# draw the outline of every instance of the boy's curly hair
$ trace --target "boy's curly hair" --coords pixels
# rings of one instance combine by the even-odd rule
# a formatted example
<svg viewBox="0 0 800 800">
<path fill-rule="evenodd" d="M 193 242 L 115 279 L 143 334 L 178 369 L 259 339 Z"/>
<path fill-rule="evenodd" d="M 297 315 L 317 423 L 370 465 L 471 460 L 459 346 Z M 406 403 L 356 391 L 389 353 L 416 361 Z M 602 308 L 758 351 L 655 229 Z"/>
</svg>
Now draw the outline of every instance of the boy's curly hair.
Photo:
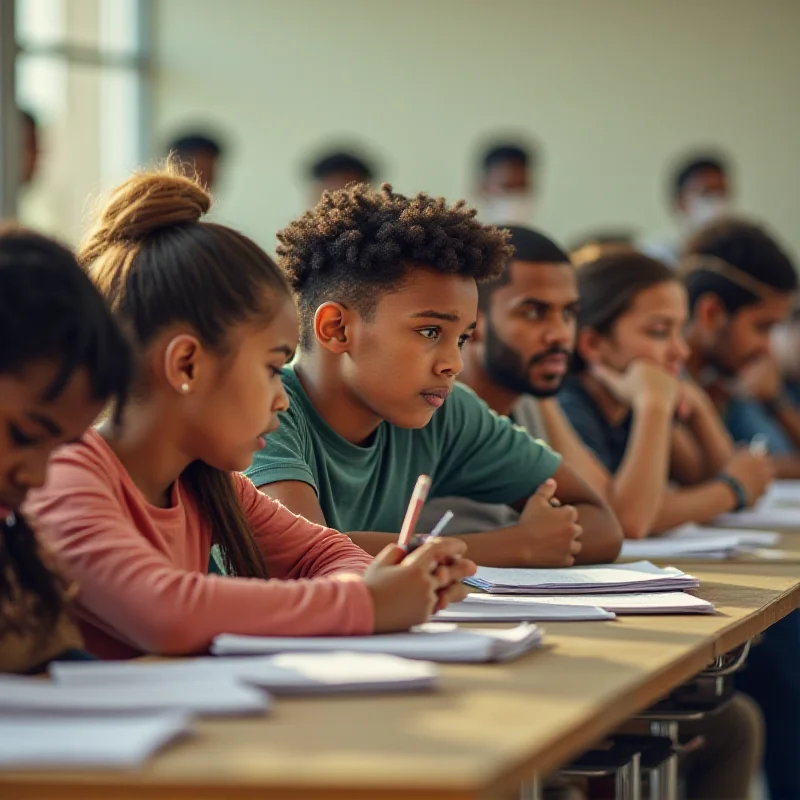
<svg viewBox="0 0 800 800">
<path fill-rule="evenodd" d="M 449 206 L 444 198 L 434 198 L 422 192 L 410 198 L 395 192 L 387 183 L 377 192 L 362 183 L 338 191 L 325 193 L 317 205 L 278 233 L 277 259 L 298 298 L 301 324 L 301 346 L 307 348 L 313 339 L 313 319 L 317 308 L 324 302 L 337 301 L 354 308 L 367 320 L 373 314 L 381 295 L 401 288 L 411 266 L 421 266 L 438 273 L 473 278 L 479 282 L 498 277 L 513 252 L 507 231 L 481 224 L 476 218 L 476 211 L 461 200 Z"/>
</svg>

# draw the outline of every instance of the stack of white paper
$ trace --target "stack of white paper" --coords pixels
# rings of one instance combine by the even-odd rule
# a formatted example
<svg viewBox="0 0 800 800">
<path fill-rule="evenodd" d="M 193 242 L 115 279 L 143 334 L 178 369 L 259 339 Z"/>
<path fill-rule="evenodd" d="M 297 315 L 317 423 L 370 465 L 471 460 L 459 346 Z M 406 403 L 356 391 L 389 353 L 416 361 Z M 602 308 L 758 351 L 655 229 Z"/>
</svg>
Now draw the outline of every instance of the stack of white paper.
<svg viewBox="0 0 800 800">
<path fill-rule="evenodd" d="M 660 568 L 646 561 L 635 563 L 553 569 L 516 569 L 479 567 L 475 576 L 468 579 L 464 582 L 493 594 L 562 594 L 566 595 L 579 594 L 619 593 L 681 590 L 699 587 L 699 580 L 673 567 Z"/>
<path fill-rule="evenodd" d="M 396 656 L 440 662 L 481 662 L 509 660 L 539 646 L 542 640 L 542 631 L 534 625 L 526 623 L 507 629 L 463 629 L 453 624 L 439 623 L 426 623 L 404 633 L 385 634 L 351 637 L 261 637 L 224 634 L 215 638 L 211 650 L 216 655 L 292 652 L 312 652 L 342 650 L 391 654 Z"/>
<path fill-rule="evenodd" d="M 569 605 L 579 608 L 585 605 L 598 606 L 609 612 L 619 615 L 657 614 L 714 613 L 715 609 L 712 603 L 682 591 L 660 593 L 656 592 L 616 594 L 578 595 L 571 596 L 557 595 L 546 596 L 542 595 L 530 596 L 517 595 L 505 596 L 478 594 L 472 594 L 463 602 L 471 604 L 496 607 L 535 606 L 546 604 Z"/>
<path fill-rule="evenodd" d="M 753 551 L 758 548 L 773 546 L 779 541 L 781 535 L 776 532 L 748 530 L 734 530 L 719 528 L 706 528 L 690 523 L 657 536 L 640 540 L 627 540 L 622 543 L 621 558 L 646 559 L 691 558 L 709 560 L 718 560 L 735 557 Z"/>
<path fill-rule="evenodd" d="M 662 535 L 674 539 L 690 539 L 699 538 L 708 539 L 712 537 L 722 538 L 732 535 L 736 535 L 740 547 L 747 548 L 769 547 L 777 545 L 780 540 L 780 533 L 775 531 L 761 530 L 736 529 L 734 533 L 731 529 L 701 526 L 693 523 L 689 523 L 672 530 Z"/>
<path fill-rule="evenodd" d="M 715 524 L 726 528 L 767 529 L 800 529 L 800 507 L 793 507 L 773 506 L 769 505 L 763 506 L 758 506 L 752 509 L 723 515 L 715 519 Z"/>
<path fill-rule="evenodd" d="M 332 693 L 406 691 L 434 688 L 438 680 L 438 667 L 428 662 L 411 660 L 378 653 L 325 652 L 321 653 L 286 653 L 275 656 L 243 656 L 228 658 L 200 658 L 168 662 L 59 662 L 49 668 L 54 681 L 72 686 L 98 685 L 122 687 L 175 683 L 184 680 L 236 680 L 264 688 L 275 694 L 323 694 Z"/>
<path fill-rule="evenodd" d="M 0 676 L 0 713 L 17 712 L 55 714 L 62 712 L 74 714 L 84 712 L 92 714 L 143 711 L 178 711 L 202 715 L 231 715 L 262 713 L 269 706 L 269 697 L 264 692 L 233 679 L 222 679 L 197 675 L 191 679 L 183 678 L 167 682 L 130 684 L 121 689 L 119 685 L 94 684 L 77 687 L 18 676 Z"/>
<path fill-rule="evenodd" d="M 32 715 L 21 713 L 0 713 L 0 769 L 129 768 L 137 767 L 164 745 L 190 730 L 189 720 L 184 715 L 173 713 L 120 714 L 105 715 L 38 714 Z"/>
<path fill-rule="evenodd" d="M 600 621 L 616 619 L 615 614 L 604 609 L 590 604 L 577 606 L 571 605 L 543 604 L 534 602 L 523 604 L 482 603 L 470 602 L 475 596 L 500 600 L 505 598 L 494 596 L 473 594 L 468 596 L 465 601 L 451 604 L 431 618 L 435 621 L 464 622 L 524 622 Z"/>
<path fill-rule="evenodd" d="M 715 537 L 711 540 L 703 539 L 677 540 L 659 537 L 655 538 L 638 540 L 625 540 L 620 551 L 620 559 L 643 559 L 695 558 L 701 560 L 724 560 L 740 555 L 743 551 L 739 546 L 739 541 L 734 534 L 724 537 Z"/>
<path fill-rule="evenodd" d="M 770 486 L 759 504 L 760 507 L 800 507 L 800 480 L 783 480 L 773 482 Z"/>
</svg>

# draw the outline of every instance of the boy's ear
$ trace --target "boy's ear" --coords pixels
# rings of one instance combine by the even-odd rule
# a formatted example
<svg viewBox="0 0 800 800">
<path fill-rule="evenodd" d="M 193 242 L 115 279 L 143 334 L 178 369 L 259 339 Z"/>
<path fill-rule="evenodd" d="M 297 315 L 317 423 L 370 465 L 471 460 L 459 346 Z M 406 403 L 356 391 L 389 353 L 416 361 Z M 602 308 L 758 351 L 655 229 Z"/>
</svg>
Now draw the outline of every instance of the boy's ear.
<svg viewBox="0 0 800 800">
<path fill-rule="evenodd" d="M 349 329 L 352 323 L 353 312 L 344 305 L 334 302 L 327 302 L 319 306 L 314 316 L 314 334 L 321 346 L 334 353 L 339 354 L 347 352 L 350 347 Z"/>
</svg>

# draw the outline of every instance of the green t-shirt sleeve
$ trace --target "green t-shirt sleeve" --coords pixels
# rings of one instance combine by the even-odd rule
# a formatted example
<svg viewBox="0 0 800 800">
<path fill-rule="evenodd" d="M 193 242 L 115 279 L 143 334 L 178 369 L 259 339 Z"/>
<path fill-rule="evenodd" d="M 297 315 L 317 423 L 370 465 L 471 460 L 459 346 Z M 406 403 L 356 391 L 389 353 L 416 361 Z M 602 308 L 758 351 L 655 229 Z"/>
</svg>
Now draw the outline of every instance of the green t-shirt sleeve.
<svg viewBox="0 0 800 800">
<path fill-rule="evenodd" d="M 297 404 L 293 403 L 288 411 L 279 413 L 279 428 L 268 436 L 266 446 L 255 454 L 253 462 L 244 473 L 252 482 L 257 487 L 282 481 L 300 481 L 308 484 L 318 493 L 317 484 L 310 461 L 310 449 L 308 445 L 308 433 L 302 413 L 293 411 Z"/>
<path fill-rule="evenodd" d="M 432 496 L 447 496 L 466 497 L 479 502 L 510 504 L 528 497 L 559 468 L 561 457 L 542 442 L 533 438 L 522 428 L 494 412 L 467 387 L 457 384 L 442 410 L 446 413 L 441 432 L 441 454 L 432 489 Z"/>
</svg>

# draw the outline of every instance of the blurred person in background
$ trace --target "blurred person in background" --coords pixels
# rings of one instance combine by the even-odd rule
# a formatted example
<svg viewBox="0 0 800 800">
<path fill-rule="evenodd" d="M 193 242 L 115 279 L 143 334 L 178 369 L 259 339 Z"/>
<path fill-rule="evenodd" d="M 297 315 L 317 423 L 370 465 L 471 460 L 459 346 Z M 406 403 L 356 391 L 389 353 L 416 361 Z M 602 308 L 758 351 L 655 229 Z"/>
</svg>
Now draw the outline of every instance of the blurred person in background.
<svg viewBox="0 0 800 800">
<path fill-rule="evenodd" d="M 21 150 L 17 217 L 22 224 L 31 229 L 54 236 L 63 240 L 68 240 L 63 217 L 59 212 L 52 185 L 46 185 L 40 176 L 41 152 L 41 135 L 39 123 L 33 113 L 26 109 L 19 109 L 20 121 L 20 144 Z"/>
<path fill-rule="evenodd" d="M 536 156 L 531 146 L 508 142 L 496 142 L 486 148 L 480 158 L 477 193 L 479 200 L 480 218 L 484 223 L 525 225 L 529 224 L 533 215 L 536 190 Z"/>
<path fill-rule="evenodd" d="M 203 186 L 213 193 L 217 185 L 219 172 L 219 164 L 225 153 L 225 149 L 222 143 L 216 138 L 206 133 L 196 132 L 188 132 L 173 139 L 167 149 L 170 154 L 174 154 L 183 165 L 189 175 L 196 175 Z"/>
<path fill-rule="evenodd" d="M 692 350 L 689 367 L 694 376 L 709 392 L 734 439 L 746 443 L 757 434 L 766 435 L 779 478 L 800 478 L 800 457 L 784 455 L 793 448 L 779 446 L 778 440 L 770 437 L 770 430 L 791 421 L 792 402 L 783 396 L 783 383 L 778 365 L 773 358 L 771 336 L 790 317 L 798 287 L 798 278 L 792 262 L 776 241 L 761 227 L 743 220 L 723 219 L 702 228 L 688 243 L 681 269 L 689 292 L 691 311 L 686 336 Z M 764 420 L 770 416 L 778 425 L 764 426 Z"/>
<path fill-rule="evenodd" d="M 652 257 L 657 258 L 672 266 L 678 265 L 686 240 L 708 223 L 726 216 L 731 212 L 733 203 L 731 167 L 727 159 L 719 154 L 705 153 L 683 159 L 676 169 L 670 182 L 670 198 L 671 208 L 679 232 L 677 237 L 667 241 L 645 243 L 643 250 Z"/>
<path fill-rule="evenodd" d="M 309 192 L 308 203 L 310 207 L 315 206 L 325 191 L 335 191 L 356 183 L 371 184 L 375 178 L 375 167 L 364 158 L 346 150 L 323 152 L 308 167 Z"/>
<path fill-rule="evenodd" d="M 771 351 L 784 380 L 784 388 L 795 404 L 800 404 L 800 304 L 794 308 L 789 319 L 773 331 L 771 342 Z"/>
<path fill-rule="evenodd" d="M 22 149 L 20 183 L 24 186 L 32 182 L 36 174 L 39 161 L 39 137 L 37 121 L 31 112 L 20 108 L 21 126 L 21 145 Z"/>
<path fill-rule="evenodd" d="M 739 440 L 748 440 L 757 434 L 765 437 L 769 451 L 779 461 L 782 477 L 800 477 L 800 310 L 795 309 L 787 321 L 775 327 L 770 338 L 770 354 L 750 363 L 741 370 L 732 384 L 732 398 L 727 410 L 728 426 Z"/>
<path fill-rule="evenodd" d="M 757 424 L 748 430 L 741 429 L 751 418 L 736 396 L 743 377 L 771 357 L 771 333 L 790 317 L 798 288 L 798 278 L 794 265 L 772 236 L 760 227 L 740 220 L 722 219 L 705 226 L 688 244 L 681 268 L 689 297 L 690 317 L 685 336 L 691 350 L 688 366 L 692 376 L 706 388 L 735 439 L 764 432 Z M 736 676 L 737 687 L 751 695 L 760 704 L 766 723 L 765 771 L 772 800 L 800 799 L 800 760 L 797 756 L 800 734 L 800 612 L 794 611 L 764 632 L 760 646 L 753 648 L 745 668 Z M 786 469 L 792 456 L 773 455 L 778 477 L 799 477 Z M 800 465 L 800 459 L 794 455 L 795 466 Z M 750 383 L 763 382 L 762 376 Z"/>
</svg>

